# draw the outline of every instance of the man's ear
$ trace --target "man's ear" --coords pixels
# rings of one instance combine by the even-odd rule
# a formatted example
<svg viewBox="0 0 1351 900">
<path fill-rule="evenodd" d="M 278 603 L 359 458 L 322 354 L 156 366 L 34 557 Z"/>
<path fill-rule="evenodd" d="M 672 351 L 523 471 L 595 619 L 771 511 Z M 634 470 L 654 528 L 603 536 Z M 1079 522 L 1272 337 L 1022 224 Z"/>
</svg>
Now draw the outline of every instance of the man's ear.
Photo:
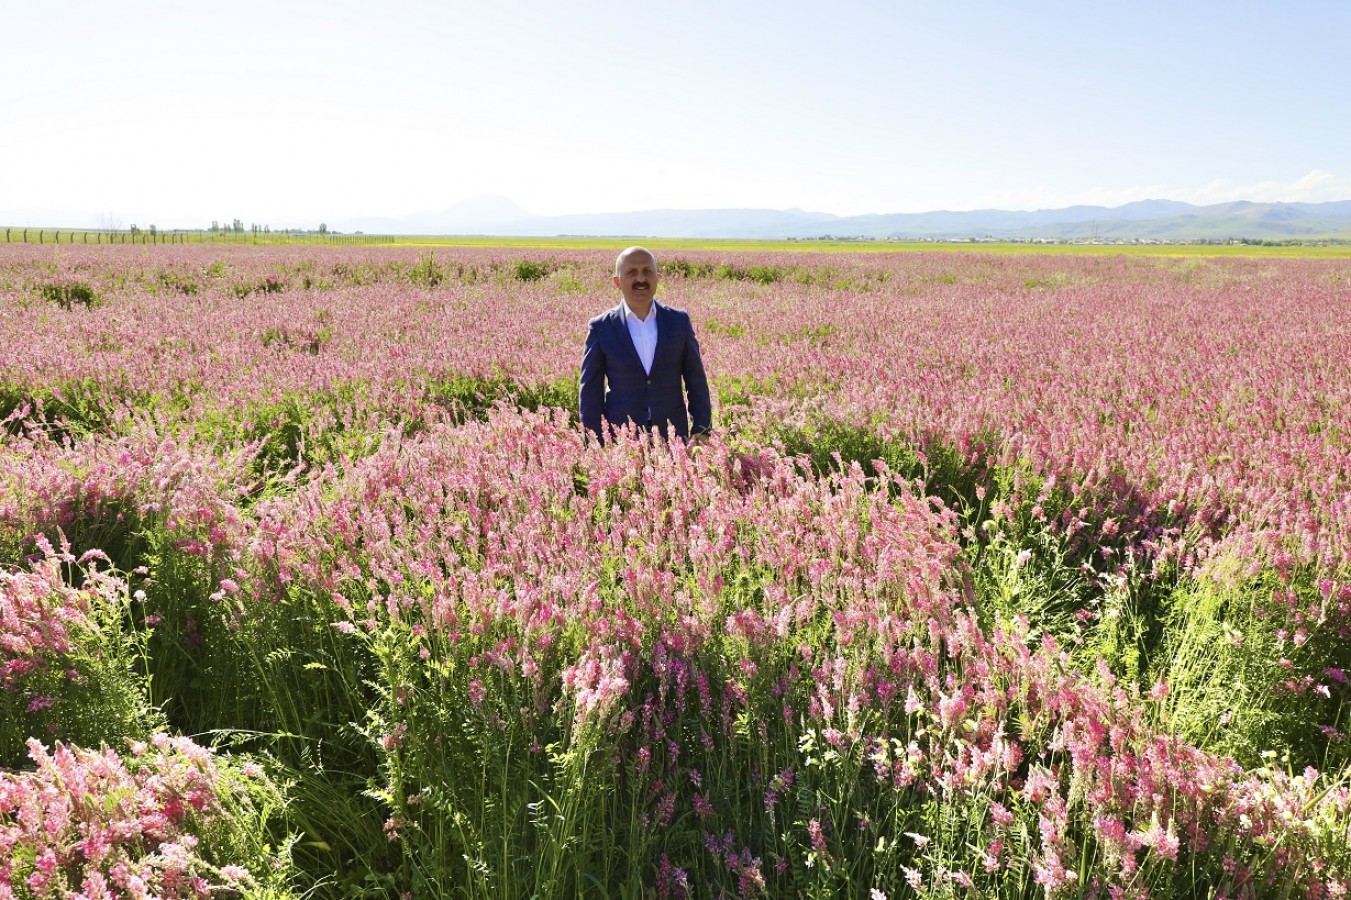
<svg viewBox="0 0 1351 900">
<path fill-rule="evenodd" d="M 615 275 L 611 278 L 615 287 L 621 287 L 621 281 L 619 275 Z"/>
</svg>

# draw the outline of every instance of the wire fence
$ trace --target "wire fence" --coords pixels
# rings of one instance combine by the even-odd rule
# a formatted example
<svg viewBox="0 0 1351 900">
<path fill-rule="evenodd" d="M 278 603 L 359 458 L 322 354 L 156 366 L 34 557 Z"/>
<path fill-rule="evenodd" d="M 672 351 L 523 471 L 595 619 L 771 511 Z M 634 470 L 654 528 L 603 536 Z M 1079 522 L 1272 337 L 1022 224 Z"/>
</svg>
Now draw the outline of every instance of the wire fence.
<svg viewBox="0 0 1351 900">
<path fill-rule="evenodd" d="M 397 238 L 387 235 L 341 234 L 310 232 L 297 233 L 293 232 L 171 231 L 147 230 L 93 230 L 3 227 L 4 243 L 62 244 L 141 244 L 150 245 L 223 243 L 228 244 L 285 244 L 352 245 L 393 244 Z"/>
</svg>

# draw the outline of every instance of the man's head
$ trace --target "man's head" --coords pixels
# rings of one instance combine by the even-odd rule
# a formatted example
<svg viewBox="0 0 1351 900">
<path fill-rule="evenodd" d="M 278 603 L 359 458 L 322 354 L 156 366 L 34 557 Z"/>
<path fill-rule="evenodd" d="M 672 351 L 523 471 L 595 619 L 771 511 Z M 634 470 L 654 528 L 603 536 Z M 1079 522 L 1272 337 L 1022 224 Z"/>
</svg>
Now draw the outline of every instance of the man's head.
<svg viewBox="0 0 1351 900">
<path fill-rule="evenodd" d="M 629 307 L 637 314 L 644 317 L 652 302 L 660 279 L 655 258 L 651 252 L 642 247 L 634 246 L 621 251 L 615 263 L 614 283 L 621 291 Z"/>
</svg>

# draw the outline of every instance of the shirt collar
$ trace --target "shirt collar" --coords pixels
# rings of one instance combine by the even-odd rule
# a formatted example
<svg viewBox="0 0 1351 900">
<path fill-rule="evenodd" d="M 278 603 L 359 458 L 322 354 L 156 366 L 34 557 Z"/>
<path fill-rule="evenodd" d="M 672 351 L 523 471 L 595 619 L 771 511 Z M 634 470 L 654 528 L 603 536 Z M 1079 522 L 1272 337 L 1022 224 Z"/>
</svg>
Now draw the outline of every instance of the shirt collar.
<svg viewBox="0 0 1351 900">
<path fill-rule="evenodd" d="M 640 325 L 650 325 L 655 323 L 657 304 L 655 300 L 649 310 L 648 317 L 644 320 L 638 318 L 636 314 L 628 305 L 626 299 L 621 298 L 620 308 L 626 321 L 632 320 Z"/>
</svg>

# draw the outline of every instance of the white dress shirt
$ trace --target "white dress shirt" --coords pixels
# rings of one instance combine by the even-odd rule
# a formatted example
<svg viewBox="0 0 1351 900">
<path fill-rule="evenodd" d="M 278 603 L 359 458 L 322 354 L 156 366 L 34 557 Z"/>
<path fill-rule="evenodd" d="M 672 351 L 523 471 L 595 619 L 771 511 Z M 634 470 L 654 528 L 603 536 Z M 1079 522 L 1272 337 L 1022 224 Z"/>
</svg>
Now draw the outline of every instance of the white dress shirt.
<svg viewBox="0 0 1351 900">
<path fill-rule="evenodd" d="M 626 325 L 631 339 L 646 373 L 650 375 L 652 368 L 658 338 L 656 308 L 655 301 L 650 308 L 646 320 L 639 319 L 625 301 L 621 299 Z"/>
</svg>

